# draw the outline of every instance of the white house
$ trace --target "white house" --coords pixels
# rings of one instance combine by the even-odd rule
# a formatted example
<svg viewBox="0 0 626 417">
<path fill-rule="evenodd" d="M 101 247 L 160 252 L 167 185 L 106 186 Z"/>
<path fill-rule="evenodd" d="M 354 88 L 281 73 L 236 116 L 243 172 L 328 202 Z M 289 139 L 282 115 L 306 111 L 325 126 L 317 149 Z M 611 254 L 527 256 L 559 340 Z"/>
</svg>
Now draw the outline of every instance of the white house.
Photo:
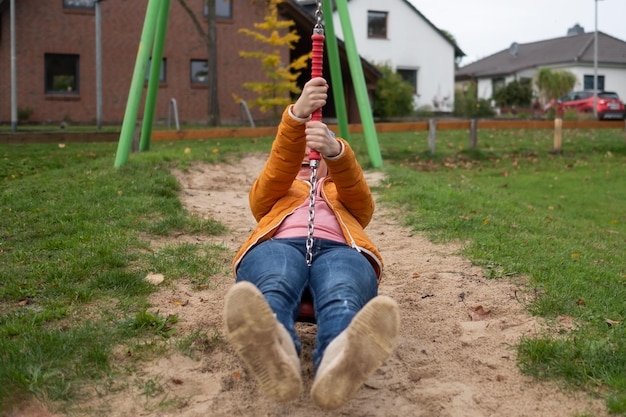
<svg viewBox="0 0 626 417">
<path fill-rule="evenodd" d="M 407 0 L 349 0 L 348 5 L 350 20 L 359 54 L 368 61 L 375 64 L 387 64 L 415 87 L 415 108 L 429 108 L 434 111 L 443 112 L 452 112 L 454 106 L 455 58 L 465 55 L 443 32 L 436 27 Z M 334 12 L 333 20 L 338 38 L 344 39 L 338 13 Z"/>
<path fill-rule="evenodd" d="M 581 27 L 577 25 L 568 31 L 568 36 L 522 44 L 512 43 L 509 48 L 458 69 L 455 77 L 459 87 L 468 82 L 476 82 L 478 98 L 490 100 L 495 90 L 514 80 L 533 80 L 538 70 L 543 67 L 559 70 L 566 70 L 571 72 L 578 78 L 574 90 L 592 90 L 594 86 L 594 79 L 597 73 L 598 90 L 612 91 L 617 93 L 622 99 L 626 98 L 626 42 L 601 32 L 597 33 L 597 60 L 595 56 L 595 32 L 585 33 Z"/>
</svg>

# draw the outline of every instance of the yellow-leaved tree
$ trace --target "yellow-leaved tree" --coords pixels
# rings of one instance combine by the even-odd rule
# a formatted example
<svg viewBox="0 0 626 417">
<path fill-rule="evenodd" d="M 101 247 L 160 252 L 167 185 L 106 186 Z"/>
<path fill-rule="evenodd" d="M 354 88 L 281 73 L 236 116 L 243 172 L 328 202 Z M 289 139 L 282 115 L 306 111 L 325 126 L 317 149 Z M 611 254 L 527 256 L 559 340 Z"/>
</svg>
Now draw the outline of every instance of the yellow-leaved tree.
<svg viewBox="0 0 626 417">
<path fill-rule="evenodd" d="M 256 98 L 248 101 L 249 107 L 257 107 L 263 112 L 272 111 L 275 118 L 279 116 L 283 108 L 291 102 L 291 94 L 298 94 L 302 91 L 297 84 L 297 80 L 303 69 L 307 67 L 311 53 L 305 54 L 290 62 L 284 63 L 281 58 L 281 49 L 285 48 L 294 49 L 300 37 L 294 28 L 295 24 L 292 20 L 279 20 L 278 6 L 283 0 L 269 0 L 267 12 L 263 22 L 254 24 L 254 30 L 243 28 L 239 32 L 252 37 L 261 44 L 269 45 L 271 52 L 261 50 L 255 51 L 239 51 L 240 57 L 256 59 L 260 61 L 262 69 L 266 76 L 267 81 L 251 82 L 243 83 L 244 88 L 256 94 Z M 235 100 L 240 101 L 239 97 L 235 95 Z"/>
</svg>

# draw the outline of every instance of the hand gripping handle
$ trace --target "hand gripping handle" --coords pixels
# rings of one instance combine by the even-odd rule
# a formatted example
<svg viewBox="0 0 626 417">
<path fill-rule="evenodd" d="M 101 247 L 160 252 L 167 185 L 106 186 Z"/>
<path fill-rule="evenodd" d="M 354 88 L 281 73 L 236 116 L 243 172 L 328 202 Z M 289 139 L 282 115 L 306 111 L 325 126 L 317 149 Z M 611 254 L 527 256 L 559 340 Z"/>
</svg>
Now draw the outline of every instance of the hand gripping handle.
<svg viewBox="0 0 626 417">
<path fill-rule="evenodd" d="M 314 78 L 321 77 L 323 73 L 323 51 L 325 36 L 322 34 L 316 33 L 311 36 L 312 42 L 312 54 L 311 77 Z M 322 121 L 322 109 L 320 108 L 313 112 L 311 120 L 316 121 Z M 311 149 L 308 159 L 318 161 L 322 158 L 321 157 L 318 151 Z"/>
</svg>

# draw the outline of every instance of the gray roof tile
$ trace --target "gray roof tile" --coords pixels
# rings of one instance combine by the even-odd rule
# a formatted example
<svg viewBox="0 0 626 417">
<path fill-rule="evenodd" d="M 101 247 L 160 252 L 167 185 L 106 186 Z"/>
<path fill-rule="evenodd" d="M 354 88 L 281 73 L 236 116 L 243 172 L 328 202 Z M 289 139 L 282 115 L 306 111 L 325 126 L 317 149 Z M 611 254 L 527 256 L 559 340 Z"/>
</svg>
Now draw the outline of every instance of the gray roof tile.
<svg viewBox="0 0 626 417">
<path fill-rule="evenodd" d="M 516 45 L 517 53 L 511 54 L 511 48 L 501 51 L 463 67 L 457 70 L 455 76 L 457 80 L 472 78 L 490 77 L 515 73 L 525 69 L 551 65 L 568 64 L 573 64 L 581 62 L 590 63 L 594 62 L 594 33 L 593 32 Z M 611 36 L 602 32 L 598 32 L 598 63 L 605 65 L 609 64 L 626 65 L 626 42 Z"/>
</svg>

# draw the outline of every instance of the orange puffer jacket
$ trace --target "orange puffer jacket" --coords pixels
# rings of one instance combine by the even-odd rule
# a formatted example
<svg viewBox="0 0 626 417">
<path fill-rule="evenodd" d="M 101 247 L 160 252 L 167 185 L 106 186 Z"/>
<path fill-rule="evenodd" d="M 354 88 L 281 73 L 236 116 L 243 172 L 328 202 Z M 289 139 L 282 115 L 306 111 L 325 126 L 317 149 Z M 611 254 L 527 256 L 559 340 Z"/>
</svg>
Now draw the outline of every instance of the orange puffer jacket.
<svg viewBox="0 0 626 417">
<path fill-rule="evenodd" d="M 257 226 L 237 253 L 233 261 L 234 272 L 246 253 L 257 244 L 272 237 L 283 220 L 305 201 L 309 198 L 310 186 L 308 182 L 296 179 L 301 166 L 306 148 L 305 135 L 305 123 L 294 120 L 285 109 L 268 159 L 263 170 L 252 186 L 249 195 L 249 201 L 252 213 L 257 222 Z M 369 224 L 374 211 L 374 200 L 361 168 L 356 159 L 353 151 L 345 140 L 339 139 L 343 144 L 343 152 L 337 158 L 325 158 L 329 173 L 328 177 L 321 181 L 321 195 L 336 215 L 347 243 L 365 255 L 373 266 L 380 280 L 383 264 L 381 255 L 363 229 Z"/>
</svg>

